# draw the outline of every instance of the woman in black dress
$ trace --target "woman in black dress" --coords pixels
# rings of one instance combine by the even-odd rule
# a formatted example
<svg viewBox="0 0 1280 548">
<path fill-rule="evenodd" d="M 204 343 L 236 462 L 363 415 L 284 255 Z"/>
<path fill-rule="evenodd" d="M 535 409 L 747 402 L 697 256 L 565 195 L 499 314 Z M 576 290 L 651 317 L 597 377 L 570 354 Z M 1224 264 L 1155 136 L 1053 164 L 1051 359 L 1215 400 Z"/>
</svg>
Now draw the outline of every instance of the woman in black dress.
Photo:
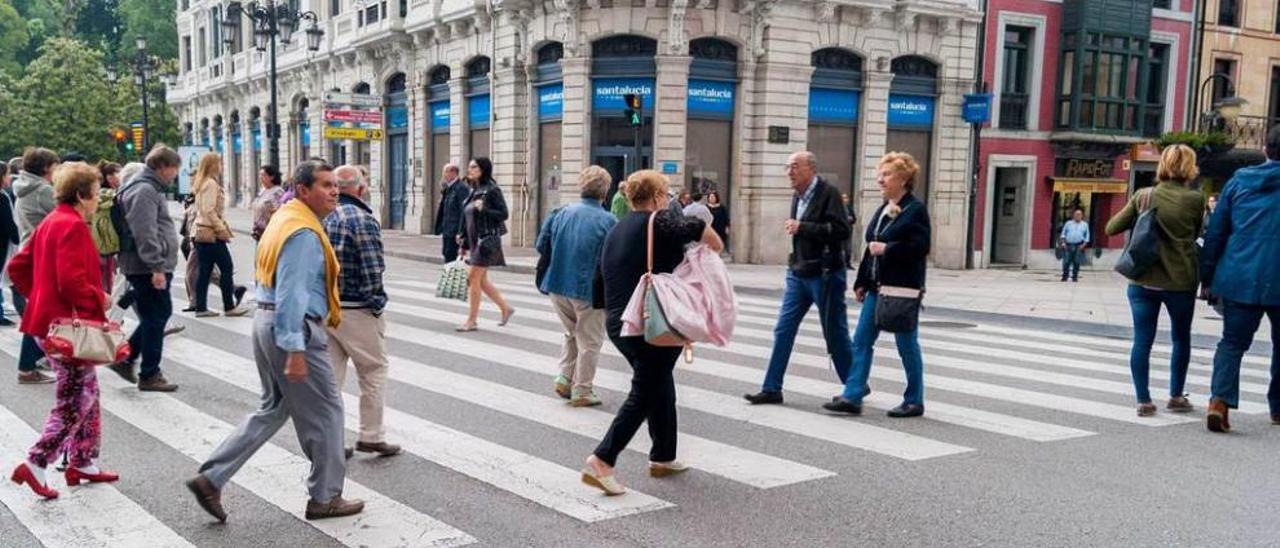
<svg viewBox="0 0 1280 548">
<path fill-rule="evenodd" d="M 476 331 L 482 292 L 499 307 L 501 314 L 500 326 L 505 326 L 515 310 L 509 306 L 498 289 L 487 277 L 489 267 L 506 266 L 502 248 L 501 237 L 508 232 L 504 223 L 510 216 L 502 192 L 492 177 L 492 163 L 487 157 L 476 157 L 470 162 L 467 172 L 467 180 L 472 189 L 463 211 L 465 234 L 459 243 L 469 265 L 469 312 L 467 321 L 456 328 L 459 332 Z"/>
<path fill-rule="evenodd" d="M 714 191 L 708 194 L 708 199 L 707 203 L 713 217 L 713 221 L 712 228 L 721 239 L 724 245 L 728 248 L 729 242 L 730 217 L 728 210 L 722 203 L 718 191 Z"/>
<path fill-rule="evenodd" d="M 643 170 L 632 174 L 627 181 L 627 197 L 632 209 L 612 230 L 605 241 L 600 263 L 606 310 L 606 329 L 611 341 L 633 368 L 633 378 L 629 394 L 601 443 L 587 460 L 581 480 L 611 495 L 621 495 L 626 491 L 613 474 L 616 460 L 638 430 L 642 422 L 648 421 L 652 444 L 650 452 L 649 474 L 654 477 L 666 477 L 687 471 L 689 467 L 676 460 L 677 419 L 673 370 L 683 348 L 652 346 L 641 336 L 621 337 L 622 316 L 637 285 L 647 270 L 647 229 L 650 216 L 655 210 L 659 212 L 654 220 L 653 273 L 670 273 L 683 261 L 685 244 L 699 241 L 718 253 L 724 248 L 721 240 L 703 220 L 686 216 L 668 209 L 667 178 L 655 170 Z"/>
</svg>

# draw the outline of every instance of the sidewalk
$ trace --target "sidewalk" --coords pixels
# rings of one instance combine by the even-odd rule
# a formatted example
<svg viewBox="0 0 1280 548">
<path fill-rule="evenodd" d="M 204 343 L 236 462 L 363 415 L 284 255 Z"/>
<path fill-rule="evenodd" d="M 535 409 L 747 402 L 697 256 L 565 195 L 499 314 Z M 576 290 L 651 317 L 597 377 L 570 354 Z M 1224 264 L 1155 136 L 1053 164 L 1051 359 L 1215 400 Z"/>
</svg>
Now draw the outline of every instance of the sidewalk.
<svg viewBox="0 0 1280 548">
<path fill-rule="evenodd" d="M 1130 337 L 1131 319 L 1126 293 L 1127 280 L 1110 270 L 1082 270 L 1079 283 L 1060 282 L 1060 273 L 1055 271 L 985 269 L 961 271 L 932 268 L 929 272 L 926 314 L 958 318 L 987 318 L 1014 322 L 1032 320 L 1037 323 L 1087 329 L 1093 333 L 1124 338 Z M 440 237 L 388 230 L 383 233 L 386 256 L 435 264 L 441 264 Z M 784 288 L 785 267 L 781 265 L 730 264 L 729 268 L 736 287 L 744 293 L 779 296 Z M 504 250 L 508 264 L 506 271 L 532 275 L 538 257 L 532 248 L 508 246 Z M 1195 334 L 1216 339 L 1221 333 L 1221 319 L 1204 303 L 1199 301 L 1193 330 Z M 226 215 L 234 230 L 247 235 L 252 225 L 250 212 L 243 209 L 228 209 Z M 181 216 L 180 207 L 174 202 L 170 207 L 174 216 Z M 1266 334 L 1270 331 L 1265 321 L 1258 333 Z M 1167 328 L 1167 318 L 1161 318 L 1161 328 Z M 1265 335 L 1257 342 L 1266 346 Z"/>
</svg>

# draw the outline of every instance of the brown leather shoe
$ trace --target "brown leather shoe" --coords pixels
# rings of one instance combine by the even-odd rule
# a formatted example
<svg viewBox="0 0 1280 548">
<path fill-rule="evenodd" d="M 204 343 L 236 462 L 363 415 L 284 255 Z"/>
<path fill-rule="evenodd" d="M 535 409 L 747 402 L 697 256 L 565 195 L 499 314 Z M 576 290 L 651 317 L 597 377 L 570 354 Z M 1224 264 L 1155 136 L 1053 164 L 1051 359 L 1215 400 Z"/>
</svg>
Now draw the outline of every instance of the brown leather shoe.
<svg viewBox="0 0 1280 548">
<path fill-rule="evenodd" d="M 125 360 L 105 366 L 110 370 L 126 381 L 134 384 L 138 383 L 138 378 L 134 370 L 135 361 Z"/>
<path fill-rule="evenodd" d="M 18 377 L 18 384 L 45 384 L 54 383 L 56 379 L 55 378 L 37 370 L 26 372 L 19 372 Z"/>
<path fill-rule="evenodd" d="M 306 507 L 305 518 L 308 520 L 314 520 L 354 515 L 363 511 L 364 507 L 364 502 L 359 500 L 345 500 L 340 496 L 336 496 L 332 500 L 323 503 L 309 500 Z"/>
<path fill-rule="evenodd" d="M 212 483 L 202 475 L 198 475 L 197 477 L 186 482 L 186 486 L 195 496 L 200 507 L 220 522 L 226 523 L 227 515 L 222 506 L 220 500 L 220 491 L 214 487 Z"/>
<path fill-rule="evenodd" d="M 178 385 L 169 383 L 161 373 L 149 379 L 143 379 L 138 382 L 138 391 L 165 392 L 173 392 L 178 389 Z"/>
<path fill-rule="evenodd" d="M 374 443 L 358 442 L 355 446 L 355 450 L 366 453 L 376 453 L 382 457 L 394 456 L 401 452 L 401 447 L 397 445 L 382 442 Z"/>
<path fill-rule="evenodd" d="M 1209 431 L 1221 433 L 1229 432 L 1230 428 L 1228 417 L 1229 412 L 1226 403 L 1218 399 L 1212 399 L 1209 405 L 1206 420 L 1206 424 Z"/>
</svg>

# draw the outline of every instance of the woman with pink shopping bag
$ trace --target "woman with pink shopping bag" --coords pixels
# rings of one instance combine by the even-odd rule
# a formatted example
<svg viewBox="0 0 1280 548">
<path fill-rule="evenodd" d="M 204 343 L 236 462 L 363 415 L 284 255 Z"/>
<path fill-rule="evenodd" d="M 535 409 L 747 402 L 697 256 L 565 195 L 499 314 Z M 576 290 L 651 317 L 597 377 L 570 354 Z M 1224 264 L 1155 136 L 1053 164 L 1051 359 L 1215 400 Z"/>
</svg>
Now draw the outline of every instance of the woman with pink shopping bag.
<svg viewBox="0 0 1280 548">
<path fill-rule="evenodd" d="M 627 181 L 627 198 L 632 209 L 610 233 L 604 245 L 600 264 L 606 308 L 606 329 L 612 342 L 633 368 L 634 374 L 631 390 L 604 438 L 587 461 L 581 477 L 584 482 L 600 489 L 607 495 L 619 495 L 627 492 L 613 472 L 617 457 L 624 450 L 643 422 L 648 421 L 653 444 L 650 453 L 649 473 L 654 477 L 666 477 L 687 471 L 689 467 L 676 460 L 677 421 L 673 370 L 682 350 L 681 346 L 656 346 L 647 342 L 644 336 L 623 336 L 624 313 L 636 288 L 650 271 L 655 274 L 671 273 L 685 260 L 685 244 L 700 242 L 716 253 L 722 250 L 723 244 L 712 228 L 702 220 L 685 217 L 668 209 L 667 178 L 654 170 L 644 170 L 632 174 Z M 653 224 L 651 260 L 646 252 L 650 249 L 649 225 L 652 218 Z"/>
</svg>

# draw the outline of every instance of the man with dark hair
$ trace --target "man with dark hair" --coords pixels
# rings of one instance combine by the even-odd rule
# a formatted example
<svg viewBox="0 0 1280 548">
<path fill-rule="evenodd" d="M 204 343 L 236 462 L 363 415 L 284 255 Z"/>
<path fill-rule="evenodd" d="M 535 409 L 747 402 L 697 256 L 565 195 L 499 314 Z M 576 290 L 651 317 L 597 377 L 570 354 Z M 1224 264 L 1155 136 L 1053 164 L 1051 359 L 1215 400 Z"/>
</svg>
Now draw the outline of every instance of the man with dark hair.
<svg viewBox="0 0 1280 548">
<path fill-rule="evenodd" d="M 169 289 L 176 263 L 179 245 L 177 232 L 165 199 L 165 193 L 175 180 L 181 165 L 181 159 L 177 152 L 163 144 L 157 144 L 146 157 L 146 167 L 117 193 L 116 200 L 124 215 L 128 236 L 122 234 L 118 265 L 128 281 L 133 292 L 139 324 L 129 341 L 134 355 L 108 367 L 127 381 L 137 383 L 139 390 L 169 392 L 177 390 L 178 386 L 168 382 L 160 369 L 166 325 L 172 314 L 172 301 Z M 142 359 L 139 373 L 135 375 L 133 368 L 139 354 Z"/>
<path fill-rule="evenodd" d="M 221 522 L 227 519 L 220 498 L 222 488 L 262 445 L 272 438 L 288 419 L 293 419 L 297 437 L 312 466 L 307 483 L 310 496 L 304 515 L 309 520 L 353 515 L 363 510 L 363 501 L 342 499 L 345 472 L 343 404 L 330 358 L 326 328 L 338 328 L 343 320 L 338 288 L 339 262 L 321 221 L 338 207 L 338 189 L 332 167 L 322 162 L 308 161 L 298 166 L 293 179 L 296 196 L 273 214 L 259 242 L 257 257 L 257 304 L 253 337 L 255 359 L 264 388 L 259 410 L 245 420 L 217 449 L 186 484 L 202 508 Z"/>
<path fill-rule="evenodd" d="M 1216 432 L 1229 432 L 1228 410 L 1238 406 L 1241 360 L 1251 345 L 1264 315 L 1268 317 L 1271 328 L 1271 381 L 1267 393 L 1272 425 L 1280 425 L 1280 269 L 1280 240 L 1276 236 L 1280 231 L 1280 126 L 1268 132 L 1265 150 L 1268 162 L 1238 170 L 1222 190 L 1205 236 L 1200 265 L 1202 296 L 1209 300 L 1220 299 L 1223 313 L 1223 333 L 1214 355 L 1210 403 L 1206 418 L 1208 430 Z"/>
<path fill-rule="evenodd" d="M 59 156 L 49 149 L 34 147 L 29 147 L 24 152 L 21 169 L 14 184 L 16 198 L 16 218 L 20 233 L 20 248 L 25 245 L 38 225 L 53 211 L 55 204 L 52 182 L 53 173 L 59 162 Z M 45 355 L 33 337 L 24 333 L 18 363 L 19 368 L 18 383 L 23 384 L 44 384 L 53 382 L 54 378 L 38 370 L 37 364 Z M 14 305 L 20 316 L 25 312 L 26 298 L 14 291 Z"/>
<path fill-rule="evenodd" d="M 1078 281 L 1080 265 L 1085 250 L 1091 239 L 1089 224 L 1084 220 L 1085 211 L 1078 207 L 1073 210 L 1071 219 L 1064 224 L 1060 234 L 1059 245 L 1063 250 L 1061 282 L 1066 282 L 1070 276 L 1072 282 Z"/>
</svg>

